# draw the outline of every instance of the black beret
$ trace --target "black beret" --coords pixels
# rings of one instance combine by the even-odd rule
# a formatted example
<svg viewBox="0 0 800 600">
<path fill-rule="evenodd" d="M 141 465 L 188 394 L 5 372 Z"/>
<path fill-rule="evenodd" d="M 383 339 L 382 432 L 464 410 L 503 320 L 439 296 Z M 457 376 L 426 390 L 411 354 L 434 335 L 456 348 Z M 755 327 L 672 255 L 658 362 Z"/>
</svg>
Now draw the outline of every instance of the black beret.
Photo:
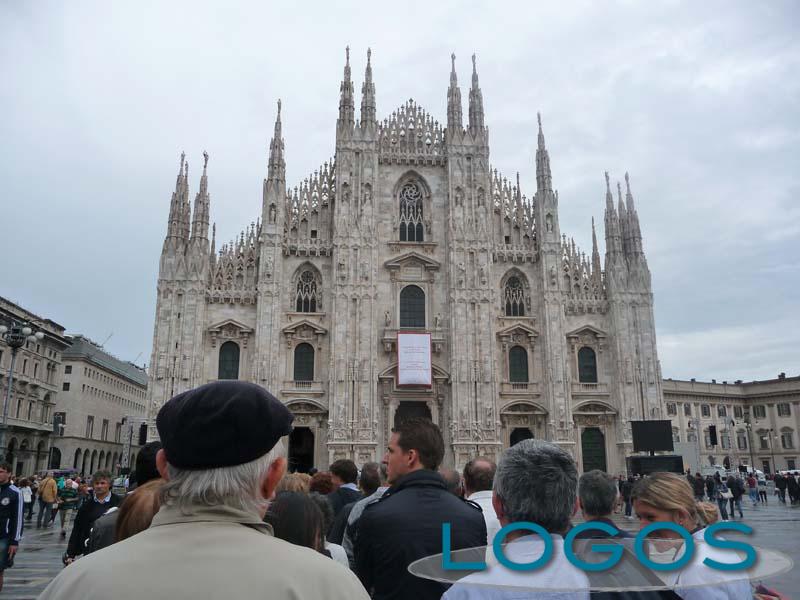
<svg viewBox="0 0 800 600">
<path fill-rule="evenodd" d="M 164 404 L 157 415 L 156 424 L 167 460 L 173 466 L 183 469 L 207 469 L 238 465 L 253 461 L 269 452 L 282 436 L 289 434 L 292 430 L 293 415 L 280 401 L 262 387 L 251 383 L 233 380 L 227 380 L 210 383 L 177 395 Z"/>
</svg>

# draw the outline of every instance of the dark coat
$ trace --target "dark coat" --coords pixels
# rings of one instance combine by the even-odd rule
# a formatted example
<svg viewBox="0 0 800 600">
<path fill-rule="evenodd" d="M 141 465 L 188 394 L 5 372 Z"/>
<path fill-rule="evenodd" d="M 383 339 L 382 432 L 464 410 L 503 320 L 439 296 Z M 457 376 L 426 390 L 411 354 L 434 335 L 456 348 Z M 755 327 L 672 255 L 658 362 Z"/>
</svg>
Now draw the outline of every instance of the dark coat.
<svg viewBox="0 0 800 600">
<path fill-rule="evenodd" d="M 341 545 L 343 540 L 348 523 L 348 519 L 353 507 L 357 501 L 346 504 L 335 518 L 327 535 L 328 542 L 335 544 Z"/>
<path fill-rule="evenodd" d="M 421 558 L 442 553 L 442 523 L 451 523 L 451 550 L 483 546 L 487 543 L 486 526 L 481 509 L 475 504 L 458 497 L 448 492 L 444 480 L 438 473 L 428 470 L 419 470 L 408 474 L 396 481 L 380 500 L 368 506 L 361 516 L 354 548 L 356 572 L 367 590 L 372 591 L 374 600 L 410 599 L 415 600 L 438 600 L 449 586 L 437 582 L 416 577 L 407 571 L 409 564 Z"/>
<path fill-rule="evenodd" d="M 705 480 L 701 477 L 695 477 L 692 483 L 695 496 L 705 496 Z"/>
<path fill-rule="evenodd" d="M 744 486 L 742 482 L 739 478 L 732 476 L 728 478 L 727 483 L 728 489 L 732 492 L 734 501 L 740 499 L 744 494 Z"/>
<path fill-rule="evenodd" d="M 363 498 L 362 494 L 358 491 L 347 488 L 339 487 L 338 489 L 328 494 L 327 498 L 333 510 L 334 518 L 338 516 L 340 512 L 345 505 Z"/>
<path fill-rule="evenodd" d="M 90 536 L 92 527 L 95 521 L 108 510 L 113 507 L 119 506 L 121 502 L 121 498 L 111 493 L 110 501 L 102 503 L 95 501 L 93 497 L 87 499 L 78 510 L 75 518 L 67 549 L 67 556 L 74 557 L 86 553 L 86 545 Z"/>
</svg>

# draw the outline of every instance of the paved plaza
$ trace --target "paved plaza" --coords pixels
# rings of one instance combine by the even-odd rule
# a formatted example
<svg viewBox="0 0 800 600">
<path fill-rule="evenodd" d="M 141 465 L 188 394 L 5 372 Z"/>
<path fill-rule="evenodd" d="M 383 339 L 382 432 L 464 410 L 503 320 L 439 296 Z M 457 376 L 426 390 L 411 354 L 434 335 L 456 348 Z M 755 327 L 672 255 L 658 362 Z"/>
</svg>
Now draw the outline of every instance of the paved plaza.
<svg viewBox="0 0 800 600">
<path fill-rule="evenodd" d="M 34 599 L 61 570 L 61 558 L 66 548 L 66 540 L 59 535 L 59 529 L 55 527 L 47 529 L 27 529 L 13 568 L 7 571 L 2 597 L 18 599 Z M 769 505 L 751 509 L 745 497 L 745 517 L 744 522 L 753 526 L 755 532 L 751 540 L 752 544 L 784 552 L 796 561 L 800 561 L 800 507 L 789 507 L 781 504 L 771 498 Z M 790 598 L 795 597 L 800 587 L 800 572 L 794 570 L 769 580 L 764 583 L 783 592 Z M 638 521 L 625 519 L 615 514 L 614 520 L 619 527 L 634 532 L 638 527 Z M 126 573 L 119 573 L 121 585 L 125 585 Z"/>
</svg>

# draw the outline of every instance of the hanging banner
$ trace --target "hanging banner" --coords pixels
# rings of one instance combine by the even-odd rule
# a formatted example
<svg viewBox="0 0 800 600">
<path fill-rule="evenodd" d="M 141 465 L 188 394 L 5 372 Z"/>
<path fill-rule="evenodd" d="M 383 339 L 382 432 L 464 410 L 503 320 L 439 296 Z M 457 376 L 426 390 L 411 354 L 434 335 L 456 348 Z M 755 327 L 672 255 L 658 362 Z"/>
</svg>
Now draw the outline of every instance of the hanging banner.
<svg viewBox="0 0 800 600">
<path fill-rule="evenodd" d="M 408 333 L 398 332 L 397 337 L 398 364 L 397 371 L 397 385 L 415 385 L 432 386 L 431 358 L 431 333 Z"/>
</svg>

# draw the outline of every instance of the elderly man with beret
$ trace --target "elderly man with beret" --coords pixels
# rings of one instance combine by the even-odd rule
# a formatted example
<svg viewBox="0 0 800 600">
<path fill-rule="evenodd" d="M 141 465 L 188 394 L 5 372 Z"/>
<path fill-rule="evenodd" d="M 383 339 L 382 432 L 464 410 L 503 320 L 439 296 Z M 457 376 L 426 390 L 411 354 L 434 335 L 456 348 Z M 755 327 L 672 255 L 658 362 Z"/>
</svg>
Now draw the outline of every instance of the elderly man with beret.
<svg viewBox="0 0 800 600">
<path fill-rule="evenodd" d="M 268 502 L 287 467 L 280 438 L 290 433 L 293 416 L 283 404 L 258 385 L 235 381 L 218 381 L 175 396 L 160 409 L 156 422 L 163 447 L 156 456 L 158 470 L 166 481 L 161 492 L 161 507 L 148 530 L 75 562 L 52 581 L 39 598 L 138 600 L 142 598 L 297 598 L 341 600 L 368 600 L 368 596 L 354 574 L 323 554 L 274 538 L 270 526 L 262 522 Z M 121 573 L 134 574 L 135 585 L 121 584 Z"/>
</svg>

